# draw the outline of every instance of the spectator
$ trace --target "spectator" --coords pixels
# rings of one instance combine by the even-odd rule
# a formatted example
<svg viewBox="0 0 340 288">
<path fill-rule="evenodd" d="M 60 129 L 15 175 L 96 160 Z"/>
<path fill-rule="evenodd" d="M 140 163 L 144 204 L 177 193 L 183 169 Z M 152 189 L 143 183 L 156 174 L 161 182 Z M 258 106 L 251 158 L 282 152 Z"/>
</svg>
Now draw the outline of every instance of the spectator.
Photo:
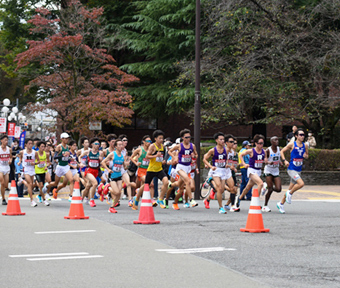
<svg viewBox="0 0 340 288">
<path fill-rule="evenodd" d="M 295 140 L 294 134 L 296 130 L 297 132 L 298 127 L 297 129 L 297 126 L 293 125 L 295 126 L 292 126 L 292 131 L 288 133 L 286 137 L 287 141 L 287 146 L 288 144 L 288 143 L 296 141 Z"/>
<path fill-rule="evenodd" d="M 247 168 L 243 167 L 245 166 L 240 166 L 241 173 L 242 175 L 242 179 L 240 187 L 240 195 L 241 195 L 249 180 L 249 179 L 247 176 Z M 240 150 L 239 155 L 245 150 L 250 149 L 251 145 L 252 144 L 248 141 L 244 141 L 242 144 L 242 149 Z M 250 200 L 252 195 L 252 189 L 250 189 L 250 190 L 246 195 L 244 199 Z M 245 157 L 244 155 L 244 160 L 245 164 L 249 164 L 250 155 L 247 155 Z M 239 157 L 239 163 L 242 163 L 240 159 Z"/>
<path fill-rule="evenodd" d="M 19 197 L 23 197 L 23 190 L 24 186 L 22 182 L 21 176 L 22 176 L 23 167 L 22 163 L 19 165 L 18 166 L 19 161 L 19 157 L 16 157 L 15 161 L 13 158 L 13 160 L 15 167 L 15 179 L 17 188 L 18 196 Z"/>
<path fill-rule="evenodd" d="M 307 144 L 309 149 L 315 149 L 316 147 L 316 141 L 314 136 L 313 135 L 312 131 L 311 131 L 309 132 L 308 133 L 308 137 L 306 141 L 306 145 Z"/>
<path fill-rule="evenodd" d="M 18 139 L 14 139 L 12 145 L 11 150 L 12 148 L 12 155 L 13 159 L 10 166 L 10 171 L 9 180 L 11 181 L 16 179 L 15 176 L 15 165 L 14 163 L 17 156 L 22 149 L 21 149 L 19 145 L 19 141 Z"/>
</svg>

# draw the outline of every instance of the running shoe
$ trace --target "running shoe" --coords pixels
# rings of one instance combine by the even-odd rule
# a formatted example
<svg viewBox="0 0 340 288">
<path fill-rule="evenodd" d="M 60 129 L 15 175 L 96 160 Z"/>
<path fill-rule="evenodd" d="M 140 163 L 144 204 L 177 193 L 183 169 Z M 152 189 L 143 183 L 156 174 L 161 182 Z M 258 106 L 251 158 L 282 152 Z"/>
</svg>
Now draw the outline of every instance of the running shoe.
<svg viewBox="0 0 340 288">
<path fill-rule="evenodd" d="M 235 206 L 235 205 L 231 207 L 230 208 L 230 212 L 239 212 L 240 210 L 240 208 Z"/>
<path fill-rule="evenodd" d="M 267 183 L 265 182 L 264 181 L 263 186 L 261 190 L 261 194 L 262 196 L 265 195 L 265 194 L 267 190 Z"/>
<path fill-rule="evenodd" d="M 37 195 L 36 198 L 38 202 L 38 203 L 42 203 L 43 201 L 41 195 Z"/>
<path fill-rule="evenodd" d="M 136 200 L 136 196 L 134 196 L 133 199 L 133 204 L 132 209 L 134 210 L 138 210 L 139 201 Z"/>
<path fill-rule="evenodd" d="M 2 201 L 2 205 L 7 205 L 6 199 L 3 199 Z"/>
<path fill-rule="evenodd" d="M 190 202 L 190 207 L 194 207 L 198 206 L 198 204 L 193 198 Z"/>
<path fill-rule="evenodd" d="M 267 206 L 263 206 L 262 208 L 262 212 L 271 212 L 271 209 Z"/>
<path fill-rule="evenodd" d="M 232 208 L 228 205 L 224 205 L 224 209 L 226 210 L 230 210 Z"/>
<path fill-rule="evenodd" d="M 18 177 L 17 186 L 21 186 L 23 181 L 22 177 L 20 177 L 19 179 Z"/>
<path fill-rule="evenodd" d="M 83 199 L 83 203 L 84 201 L 86 205 L 89 205 L 89 202 L 87 197 L 84 197 Z"/>
<path fill-rule="evenodd" d="M 110 213 L 117 213 L 117 209 L 116 211 L 114 207 L 110 207 L 108 211 Z"/>
<path fill-rule="evenodd" d="M 225 210 L 222 206 L 220 209 L 219 207 L 219 214 L 227 214 L 227 210 L 226 212 Z"/>
<path fill-rule="evenodd" d="M 106 200 L 106 203 L 109 205 L 111 205 L 111 200 L 108 193 Z"/>
<path fill-rule="evenodd" d="M 31 206 L 34 207 L 38 206 L 37 205 L 37 204 L 33 199 L 31 202 Z"/>
<path fill-rule="evenodd" d="M 96 207 L 96 205 L 93 199 L 91 201 L 90 199 L 89 205 L 92 207 Z"/>
<path fill-rule="evenodd" d="M 128 202 L 128 206 L 131 207 L 132 207 L 133 203 L 133 200 L 131 198 Z"/>
<path fill-rule="evenodd" d="M 291 204 L 292 194 L 291 195 L 289 191 L 287 191 L 286 194 L 286 203 Z"/>
<path fill-rule="evenodd" d="M 183 198 L 181 196 L 178 201 L 178 203 L 183 203 Z"/>
<path fill-rule="evenodd" d="M 214 189 L 211 189 L 210 194 L 210 198 L 213 199 L 215 198 L 215 193 Z"/>
<path fill-rule="evenodd" d="M 45 195 L 45 199 L 49 201 L 51 200 L 51 196 L 47 193 Z"/>
<path fill-rule="evenodd" d="M 72 195 L 69 195 L 68 201 L 71 202 L 72 202 Z"/>
<path fill-rule="evenodd" d="M 167 210 L 168 208 L 169 210 L 168 201 L 167 199 L 164 199 L 164 204 Z"/>
<path fill-rule="evenodd" d="M 43 202 L 45 206 L 50 206 L 50 203 L 46 200 L 43 201 Z"/>
<path fill-rule="evenodd" d="M 120 201 L 119 201 L 113 206 L 115 207 L 119 207 L 120 205 Z"/>
<path fill-rule="evenodd" d="M 104 200 L 104 193 L 101 193 L 99 198 L 102 203 Z"/>
<path fill-rule="evenodd" d="M 159 199 L 158 198 L 157 203 L 160 207 L 160 208 L 164 209 L 167 207 L 164 205 L 164 201 Z"/>
<path fill-rule="evenodd" d="M 173 209 L 176 210 L 180 210 L 179 206 L 178 208 L 178 203 L 173 203 L 172 206 Z"/>
<path fill-rule="evenodd" d="M 210 209 L 210 203 L 207 198 L 206 200 L 205 198 L 204 203 L 206 209 Z"/>
<path fill-rule="evenodd" d="M 57 199 L 57 194 L 58 196 L 57 191 L 57 190 L 55 187 L 52 192 L 53 194 L 53 198 L 56 199 Z"/>
<path fill-rule="evenodd" d="M 187 202 L 182 206 L 185 208 L 190 208 L 190 206 L 189 202 Z"/>
<path fill-rule="evenodd" d="M 155 199 L 150 200 L 152 201 L 152 205 L 153 207 L 157 207 L 158 205 Z M 137 206 L 138 206 L 138 205 L 137 204 Z"/>
<path fill-rule="evenodd" d="M 278 208 L 280 213 L 283 214 L 285 214 L 284 207 L 280 202 L 277 202 L 277 208 Z"/>
<path fill-rule="evenodd" d="M 172 183 L 170 180 L 168 184 L 168 189 L 172 188 L 172 185 L 171 187 Z"/>
<path fill-rule="evenodd" d="M 46 182 L 43 187 L 42 190 L 42 192 L 46 194 L 47 190 L 47 187 L 48 183 Z M 19 186 L 19 181 L 18 184 Z"/>
</svg>

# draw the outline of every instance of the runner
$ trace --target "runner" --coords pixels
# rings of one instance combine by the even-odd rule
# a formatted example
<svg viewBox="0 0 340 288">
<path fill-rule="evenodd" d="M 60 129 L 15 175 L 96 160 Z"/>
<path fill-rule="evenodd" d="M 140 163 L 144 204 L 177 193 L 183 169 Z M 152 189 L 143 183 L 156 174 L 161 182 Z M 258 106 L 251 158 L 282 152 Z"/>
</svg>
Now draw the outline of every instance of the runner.
<svg viewBox="0 0 340 288">
<path fill-rule="evenodd" d="M 164 132 L 160 130 L 155 130 L 153 133 L 153 137 L 155 141 L 154 143 L 150 145 L 147 152 L 146 159 L 150 159 L 150 163 L 147 169 L 147 175 L 146 173 L 145 183 L 150 185 L 154 178 L 155 177 L 162 181 L 163 185 L 162 186 L 160 195 L 157 201 L 157 203 L 162 209 L 166 208 L 165 204 L 163 200 L 168 188 L 168 179 L 162 167 L 165 162 L 164 158 L 165 152 L 163 144 L 164 136 Z"/>
<path fill-rule="evenodd" d="M 86 187 L 87 180 L 85 177 L 85 171 L 87 167 L 87 156 L 82 157 L 84 158 L 80 158 L 80 176 L 81 176 L 85 183 L 83 186 Z M 77 156 L 79 159 L 79 156 L 90 149 L 89 146 L 90 145 L 89 140 L 87 137 L 83 137 L 79 140 L 81 140 L 81 144 L 82 148 L 81 149 L 77 151 Z M 86 200 L 87 202 L 87 199 Z"/>
<path fill-rule="evenodd" d="M 122 152 L 123 148 L 123 144 L 122 140 L 118 138 L 115 142 L 114 147 L 115 151 L 110 153 L 101 163 L 102 167 L 109 171 L 109 176 L 110 186 L 109 190 L 111 195 L 112 200 L 112 204 L 108 211 L 110 213 L 117 213 L 115 207 L 119 206 L 119 200 L 121 195 L 122 187 L 122 176 L 121 172 L 124 166 L 126 168 L 129 162 L 125 158 Z"/>
<path fill-rule="evenodd" d="M 31 200 L 31 206 L 36 208 L 37 204 L 33 199 L 33 181 L 35 173 L 35 165 L 40 164 L 38 153 L 38 152 L 32 149 L 33 144 L 33 140 L 29 138 L 28 137 L 25 141 L 26 147 L 24 150 L 20 151 L 19 156 L 19 160 L 18 165 L 20 166 L 22 162 L 23 164 L 23 172 L 25 180 L 23 182 L 27 188 L 27 190 Z M 48 201 L 45 205 L 47 206 Z M 37 158 L 37 163 L 36 161 Z"/>
<path fill-rule="evenodd" d="M 265 196 L 265 202 L 262 208 L 262 212 L 272 212 L 268 205 L 269 200 L 273 191 L 277 192 L 281 192 L 281 179 L 279 175 L 280 157 L 280 148 L 278 147 L 279 143 L 279 140 L 277 136 L 275 136 L 270 139 L 271 143 L 271 147 L 269 147 L 265 152 L 268 159 L 268 163 L 264 169 L 264 176 L 266 177 L 267 189 L 268 190 Z M 266 191 L 263 186 L 261 193 L 263 196 Z"/>
<path fill-rule="evenodd" d="M 136 190 L 137 194 L 134 198 L 134 202 L 132 207 L 133 211 L 138 209 L 138 205 L 140 198 L 143 193 L 144 186 L 148 165 L 149 167 L 150 160 L 146 158 L 147 151 L 152 142 L 150 137 L 149 135 L 145 135 L 142 140 L 142 145 L 135 150 L 131 156 L 131 160 L 138 168 L 137 173 Z M 153 198 L 153 195 L 151 195 L 151 198 Z"/>
<path fill-rule="evenodd" d="M 1 138 L 0 157 L 0 179 L 1 187 L 2 205 L 7 205 L 7 203 L 5 197 L 5 192 L 8 187 L 9 180 L 10 166 L 13 158 L 12 157 L 12 149 L 7 146 L 8 142 L 8 136 L 4 134 Z"/>
<path fill-rule="evenodd" d="M 82 195 L 83 199 L 89 195 L 90 197 L 90 201 L 89 203 L 91 207 L 96 207 L 96 205 L 94 201 L 94 197 L 98 182 L 96 178 L 98 177 L 100 168 L 100 164 L 103 159 L 103 152 L 99 151 L 100 145 L 99 139 L 95 137 L 90 140 L 90 144 L 92 147 L 91 149 L 83 152 L 80 156 L 81 159 L 85 157 L 86 155 L 87 159 L 88 166 L 85 171 L 85 178 L 89 181 L 87 181 L 85 189 L 82 191 Z"/>
<path fill-rule="evenodd" d="M 228 214 L 222 205 L 222 195 L 224 191 L 226 181 L 232 192 L 234 188 L 234 180 L 233 180 L 230 168 L 234 169 L 233 166 L 227 163 L 227 157 L 231 157 L 231 161 L 235 153 L 231 150 L 234 143 L 234 137 L 230 134 L 226 136 L 221 132 L 217 132 L 214 136 L 216 142 L 216 146 L 208 151 L 203 158 L 204 163 L 210 170 L 208 175 L 213 177 L 214 182 L 214 186 L 217 193 L 216 197 L 218 201 L 220 214 Z M 205 208 L 210 209 L 210 195 L 204 200 Z M 212 166 L 208 161 L 212 156 Z M 225 148 L 225 139 L 227 139 L 227 148 Z"/>
<path fill-rule="evenodd" d="M 45 151 L 46 146 L 46 142 L 42 141 L 41 141 L 37 143 L 38 153 L 37 152 L 38 156 L 35 161 L 40 163 L 35 165 L 35 176 L 38 183 L 39 188 L 39 192 L 40 194 L 36 197 L 39 203 L 45 202 L 43 203 L 47 206 L 49 206 L 49 202 L 45 199 L 45 195 L 42 189 L 45 183 L 47 168 L 51 163 L 49 161 L 49 152 Z"/>
<path fill-rule="evenodd" d="M 52 187 L 56 186 L 57 188 L 53 189 L 53 199 L 57 199 L 58 192 L 57 191 L 59 185 L 63 185 L 60 182 L 61 177 L 65 177 L 69 183 L 73 185 L 73 180 L 72 173 L 70 170 L 69 162 L 70 156 L 69 146 L 67 144 L 70 138 L 69 134 L 64 132 L 60 136 L 61 140 L 61 144 L 60 144 L 56 147 L 55 152 L 57 153 L 58 163 L 58 164 L 55 171 L 55 181 L 50 183 L 47 187 L 48 194 L 51 188 Z"/>
<path fill-rule="evenodd" d="M 303 141 L 305 136 L 303 129 L 299 128 L 294 132 L 294 136 L 296 141 L 290 143 L 285 147 L 281 151 L 281 158 L 284 164 L 288 167 L 287 172 L 291 179 L 289 187 L 282 200 L 276 204 L 278 209 L 279 209 L 280 213 L 284 214 L 285 212 L 283 207 L 285 202 L 291 205 L 291 199 L 293 194 L 304 186 L 304 182 L 301 178 L 301 172 L 303 163 L 303 159 L 308 159 L 308 148 Z M 284 154 L 286 151 L 290 151 L 290 162 L 286 161 Z"/>
<path fill-rule="evenodd" d="M 183 140 L 182 143 L 176 145 L 170 149 L 168 153 L 173 158 L 172 163 L 177 164 L 175 172 L 179 175 L 180 179 L 179 180 L 179 188 L 183 183 L 185 186 L 185 197 L 187 200 L 183 206 L 185 208 L 196 207 L 198 205 L 192 196 L 192 187 L 190 177 L 191 179 L 191 166 L 192 158 L 197 158 L 197 153 L 195 145 L 191 141 L 191 133 L 189 129 L 185 129 L 180 132 L 180 136 Z M 181 196 L 182 198 L 182 193 L 178 193 L 175 198 L 173 205 L 174 210 L 178 210 L 178 201 Z M 178 154 L 173 152 L 178 151 Z"/>
<path fill-rule="evenodd" d="M 267 157 L 263 149 L 264 141 L 265 140 L 264 136 L 260 134 L 256 134 L 254 137 L 255 148 L 245 150 L 240 154 L 240 158 L 243 166 L 248 169 L 247 174 L 249 180 L 247 185 L 240 196 L 240 201 L 256 183 L 258 187 L 259 194 L 263 186 L 263 182 L 260 177 L 261 177 L 261 171 L 263 163 L 267 163 Z M 249 164 L 245 164 L 244 159 L 244 155 L 250 155 Z"/>
</svg>

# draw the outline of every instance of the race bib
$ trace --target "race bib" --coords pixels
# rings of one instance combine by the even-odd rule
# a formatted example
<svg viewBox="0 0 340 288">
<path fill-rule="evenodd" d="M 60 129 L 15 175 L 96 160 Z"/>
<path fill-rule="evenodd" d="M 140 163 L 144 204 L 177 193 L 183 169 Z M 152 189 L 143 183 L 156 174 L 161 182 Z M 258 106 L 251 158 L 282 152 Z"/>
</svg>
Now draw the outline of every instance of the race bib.
<svg viewBox="0 0 340 288">
<path fill-rule="evenodd" d="M 156 157 L 156 162 L 163 162 L 163 155 L 159 157 Z"/>
<path fill-rule="evenodd" d="M 37 168 L 44 168 L 45 166 L 45 161 L 41 161 L 37 166 L 39 167 Z"/>
<path fill-rule="evenodd" d="M 120 172 L 122 170 L 122 166 L 124 165 L 121 164 L 114 164 L 113 169 L 111 169 L 115 172 Z"/>
<path fill-rule="evenodd" d="M 181 162 L 184 163 L 190 163 L 192 160 L 191 155 L 182 155 Z"/>
<path fill-rule="evenodd" d="M 191 170 L 195 170 L 196 168 L 196 162 L 191 162 Z"/>
<path fill-rule="evenodd" d="M 2 165 L 7 165 L 5 166 L 9 165 L 9 162 L 10 158 L 1 158 L 0 163 Z"/>
<path fill-rule="evenodd" d="M 304 165 L 303 164 L 303 159 L 293 159 L 293 164 L 297 167 Z"/>
<path fill-rule="evenodd" d="M 215 167 L 221 168 L 225 168 L 226 164 L 226 163 L 225 159 L 219 159 L 215 160 Z"/>
<path fill-rule="evenodd" d="M 25 161 L 25 165 L 28 166 L 34 166 L 35 165 L 34 160 L 30 159 L 26 159 Z"/>
<path fill-rule="evenodd" d="M 70 163 L 70 165 L 75 166 L 78 164 L 75 160 L 72 160 Z"/>
<path fill-rule="evenodd" d="M 99 166 L 99 161 L 97 160 L 91 160 L 90 158 L 89 163 L 89 167 L 94 168 L 98 168 Z"/>
<path fill-rule="evenodd" d="M 150 160 L 145 158 L 142 160 L 142 166 L 148 166 L 150 162 Z"/>
<path fill-rule="evenodd" d="M 255 162 L 254 167 L 257 168 L 262 168 L 262 167 L 264 160 L 255 160 Z"/>
</svg>

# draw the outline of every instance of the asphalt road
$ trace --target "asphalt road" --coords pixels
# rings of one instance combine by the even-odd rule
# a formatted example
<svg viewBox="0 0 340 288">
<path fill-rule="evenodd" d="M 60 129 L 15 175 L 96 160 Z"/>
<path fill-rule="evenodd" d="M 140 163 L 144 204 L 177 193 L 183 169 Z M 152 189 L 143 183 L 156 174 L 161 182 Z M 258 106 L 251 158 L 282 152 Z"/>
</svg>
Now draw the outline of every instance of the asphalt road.
<svg viewBox="0 0 340 288">
<path fill-rule="evenodd" d="M 84 206 L 86 216 L 90 216 L 90 220 L 64 220 L 63 216 L 68 215 L 69 203 L 65 200 L 52 202 L 50 207 L 39 206 L 35 208 L 29 207 L 29 200 L 20 200 L 22 209 L 28 215 L 14 217 L 0 216 L 2 245 L 0 249 L 2 278 L 2 287 L 88 287 L 105 287 L 109 285 L 115 287 L 203 287 L 209 285 L 216 287 L 339 287 L 340 279 L 339 273 L 340 269 L 340 203 L 337 199 L 306 201 L 293 199 L 292 205 L 286 205 L 286 214 L 279 214 L 273 200 L 270 205 L 273 211 L 263 215 L 265 229 L 270 227 L 270 232 L 258 234 L 243 233 L 238 230 L 245 226 L 248 215 L 249 201 L 241 202 L 241 212 L 224 215 L 218 214 L 216 201 L 212 202 L 210 210 L 205 209 L 201 200 L 198 207 L 187 209 L 181 207 L 181 211 L 154 209 L 156 219 L 162 222 L 157 225 L 135 225 L 132 221 L 138 219 L 138 211 L 132 211 L 123 200 L 117 214 L 108 214 L 108 204 L 97 201 L 97 208 Z M 99 257 L 74 259 L 35 261 L 25 259 L 63 256 L 39 256 L 9 257 L 9 255 L 72 253 L 88 253 L 78 257 Z M 156 250 L 206 248 L 219 246 L 224 251 L 204 252 L 195 249 L 190 253 L 180 250 L 175 254 Z M 49 234 L 35 234 L 37 231 L 96 230 L 92 232 Z M 3 205 L 1 212 L 5 210 Z"/>
</svg>

